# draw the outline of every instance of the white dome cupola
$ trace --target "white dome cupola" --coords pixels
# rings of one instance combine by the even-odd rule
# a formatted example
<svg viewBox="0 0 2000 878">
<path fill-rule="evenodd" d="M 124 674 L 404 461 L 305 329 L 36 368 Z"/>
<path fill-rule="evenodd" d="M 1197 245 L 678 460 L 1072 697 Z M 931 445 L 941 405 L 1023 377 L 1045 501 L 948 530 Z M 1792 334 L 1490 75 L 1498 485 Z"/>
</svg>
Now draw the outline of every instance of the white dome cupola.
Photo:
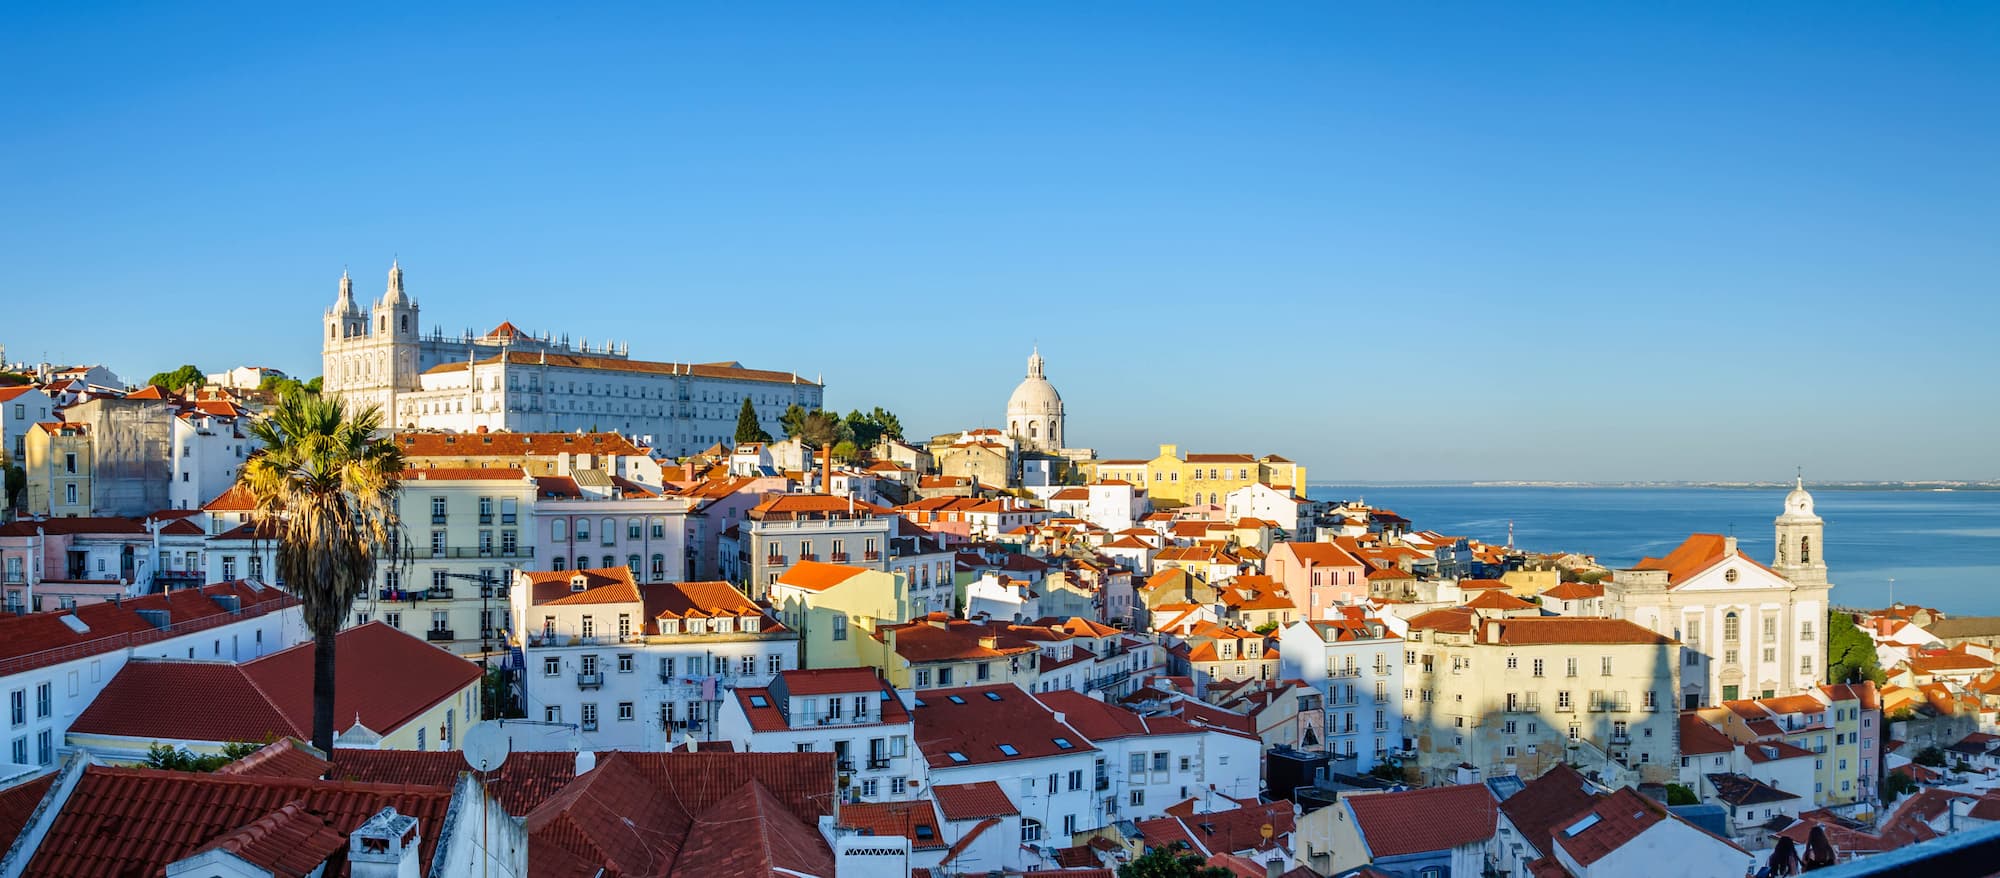
<svg viewBox="0 0 2000 878">
<path fill-rule="evenodd" d="M 1063 448 L 1064 411 L 1061 396 L 1044 375 L 1044 361 L 1036 347 L 1029 358 L 1027 376 L 1014 390 L 1008 401 L 1006 417 L 1007 431 L 1024 450 L 1054 451 Z"/>
</svg>

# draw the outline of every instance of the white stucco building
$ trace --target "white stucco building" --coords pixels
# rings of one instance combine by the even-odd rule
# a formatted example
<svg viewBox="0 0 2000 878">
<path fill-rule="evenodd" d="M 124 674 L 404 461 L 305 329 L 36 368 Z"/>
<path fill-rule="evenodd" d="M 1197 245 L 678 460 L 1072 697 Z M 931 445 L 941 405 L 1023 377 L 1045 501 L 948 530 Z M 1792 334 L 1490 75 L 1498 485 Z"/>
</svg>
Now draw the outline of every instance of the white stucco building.
<svg viewBox="0 0 2000 878">
<path fill-rule="evenodd" d="M 1814 514 L 1812 498 L 1800 482 L 1786 497 L 1782 513 L 1775 520 L 1776 557 L 1769 567 L 1740 553 L 1734 537 L 1696 533 L 1663 558 L 1646 558 L 1629 570 L 1619 570 L 1604 585 L 1604 611 L 1682 642 L 1679 699 L 1683 709 L 1711 705 L 1723 701 L 1799 693 L 1818 685 L 1823 675 L 1824 631 L 1830 587 L 1824 554 L 1822 520 Z"/>
<path fill-rule="evenodd" d="M 323 314 L 323 388 L 354 405 L 379 405 L 395 427 L 465 432 L 477 430 L 540 431 L 608 430 L 637 437 L 660 452 L 680 456 L 732 438 L 742 401 L 749 398 L 766 432 L 782 434 L 779 418 L 789 405 L 820 408 L 824 387 L 795 373 L 748 369 L 735 362 L 684 363 L 631 360 L 625 345 L 525 332 L 506 322 L 481 335 L 422 331 L 418 302 L 405 291 L 402 269 L 392 265 L 385 294 L 366 310 L 355 303 L 349 278 L 343 274 L 336 303 Z"/>
<path fill-rule="evenodd" d="M 766 686 L 773 675 L 798 667 L 797 636 L 723 582 L 636 584 L 628 568 L 618 568 L 516 573 L 510 597 L 513 628 L 523 654 L 522 697 L 529 719 L 576 725 L 584 749 L 660 750 L 685 737 L 716 741 L 714 717 L 735 688 Z"/>
<path fill-rule="evenodd" d="M 1392 750 L 1399 749 L 1403 730 L 1404 640 L 1379 619 L 1364 617 L 1357 611 L 1329 621 L 1296 621 L 1279 630 L 1279 679 L 1300 680 L 1323 695 L 1324 727 L 1300 732 L 1306 746 L 1355 757 L 1358 771 L 1368 771 Z"/>
<path fill-rule="evenodd" d="M 836 770 L 843 803 L 909 800 L 924 784 L 924 766 L 913 745 L 914 730 L 908 704 L 871 667 L 809 670 L 789 670 L 773 677 L 765 687 L 740 687 L 722 705 L 717 720 L 717 739 L 732 742 L 741 753 L 833 752 L 836 756 Z"/>
</svg>

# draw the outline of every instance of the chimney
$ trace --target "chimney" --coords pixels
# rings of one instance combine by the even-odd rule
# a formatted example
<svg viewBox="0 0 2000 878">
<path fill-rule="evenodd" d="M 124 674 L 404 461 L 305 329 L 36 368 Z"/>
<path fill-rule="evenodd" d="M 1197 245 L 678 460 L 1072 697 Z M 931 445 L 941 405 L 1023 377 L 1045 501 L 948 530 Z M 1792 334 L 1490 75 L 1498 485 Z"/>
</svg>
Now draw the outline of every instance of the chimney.
<svg viewBox="0 0 2000 878">
<path fill-rule="evenodd" d="M 1737 542 L 1737 538 L 1733 536 L 1725 536 L 1724 549 L 1725 556 L 1734 555 L 1738 553 Z"/>
<path fill-rule="evenodd" d="M 350 835 L 348 858 L 351 878 L 420 878 L 419 842 L 420 838 L 418 820 L 398 813 L 394 807 L 388 807 L 377 813 Z"/>
</svg>

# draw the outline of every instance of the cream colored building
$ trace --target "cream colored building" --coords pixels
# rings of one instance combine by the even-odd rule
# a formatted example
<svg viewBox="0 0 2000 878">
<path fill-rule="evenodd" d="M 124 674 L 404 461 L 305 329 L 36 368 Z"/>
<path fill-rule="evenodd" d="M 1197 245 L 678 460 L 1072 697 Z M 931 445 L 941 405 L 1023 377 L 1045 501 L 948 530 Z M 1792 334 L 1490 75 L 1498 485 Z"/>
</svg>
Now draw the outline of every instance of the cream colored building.
<svg viewBox="0 0 2000 878">
<path fill-rule="evenodd" d="M 516 570 L 537 568 L 531 508 L 535 498 L 535 482 L 516 468 L 405 470 L 399 502 L 405 537 L 406 560 L 402 563 L 379 562 L 376 585 L 356 603 L 352 624 L 380 621 L 463 656 L 507 648 L 500 633 L 507 625 L 509 588 Z"/>
<path fill-rule="evenodd" d="M 1678 642 L 1624 620 L 1544 616 L 1500 617 L 1457 606 L 1412 617 L 1405 645 L 1404 702 L 1405 753 L 1412 749 L 1424 783 L 1453 783 L 1463 762 L 1490 776 L 1513 774 L 1531 778 L 1564 760 L 1596 772 L 1614 784 L 1672 780 L 1676 770 L 1676 713 L 1673 702 L 1680 649 Z"/>
<path fill-rule="evenodd" d="M 1712 534 L 1694 534 L 1663 558 L 1648 558 L 1605 581 L 1604 608 L 1607 615 L 1628 620 L 1684 643 L 1678 703 L 1685 708 L 1708 706 L 1724 701 L 1801 693 L 1819 685 L 1825 672 L 1824 630 L 1830 589 L 1823 548 L 1823 521 L 1814 514 L 1812 498 L 1800 482 L 1786 497 L 1783 512 L 1775 520 L 1776 557 L 1770 567 L 1740 553 L 1735 538 Z"/>
<path fill-rule="evenodd" d="M 917 603 L 903 575 L 856 566 L 802 560 L 785 571 L 770 587 L 767 596 L 780 621 L 799 634 L 801 668 L 837 668 L 867 665 L 868 642 L 878 627 L 906 622 L 915 616 Z"/>
</svg>

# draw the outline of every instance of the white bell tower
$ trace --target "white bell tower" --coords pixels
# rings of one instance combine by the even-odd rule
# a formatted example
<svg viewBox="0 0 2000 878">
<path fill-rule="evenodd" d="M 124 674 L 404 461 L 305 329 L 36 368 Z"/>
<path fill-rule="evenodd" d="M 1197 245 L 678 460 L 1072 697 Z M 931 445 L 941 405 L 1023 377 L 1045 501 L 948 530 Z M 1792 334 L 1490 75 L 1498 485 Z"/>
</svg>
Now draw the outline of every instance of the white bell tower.
<svg viewBox="0 0 2000 878">
<path fill-rule="evenodd" d="M 1795 483 L 1795 488 L 1787 494 L 1782 512 L 1774 521 L 1776 546 L 1773 570 L 1797 586 L 1827 586 L 1828 580 L 1823 541 L 1824 521 L 1814 513 L 1814 498 L 1804 489 L 1801 476 Z"/>
</svg>

